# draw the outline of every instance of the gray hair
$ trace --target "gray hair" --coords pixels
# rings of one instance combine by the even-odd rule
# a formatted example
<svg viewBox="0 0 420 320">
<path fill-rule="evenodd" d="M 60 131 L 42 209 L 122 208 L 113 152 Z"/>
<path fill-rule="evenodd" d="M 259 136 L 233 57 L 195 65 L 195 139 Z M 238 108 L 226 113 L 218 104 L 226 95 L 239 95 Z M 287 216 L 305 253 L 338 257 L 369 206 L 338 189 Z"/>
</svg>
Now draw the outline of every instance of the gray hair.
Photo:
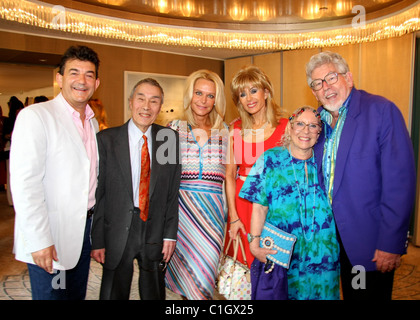
<svg viewBox="0 0 420 320">
<path fill-rule="evenodd" d="M 139 86 L 142 84 L 146 83 L 156 87 L 160 89 L 161 93 L 161 103 L 163 106 L 164 98 L 164 93 L 163 89 L 157 80 L 156 80 L 152 78 L 146 78 L 137 82 L 132 89 L 130 94 L 129 99 L 130 100 L 132 99 L 135 92 L 138 86 Z"/>
<path fill-rule="evenodd" d="M 324 51 L 311 57 L 310 61 L 306 65 L 306 70 L 307 82 L 309 86 L 313 80 L 311 76 L 313 71 L 317 68 L 325 64 L 334 64 L 337 69 L 338 73 L 346 73 L 350 71 L 347 63 L 345 59 L 340 55 L 336 53 L 328 51 Z"/>
</svg>

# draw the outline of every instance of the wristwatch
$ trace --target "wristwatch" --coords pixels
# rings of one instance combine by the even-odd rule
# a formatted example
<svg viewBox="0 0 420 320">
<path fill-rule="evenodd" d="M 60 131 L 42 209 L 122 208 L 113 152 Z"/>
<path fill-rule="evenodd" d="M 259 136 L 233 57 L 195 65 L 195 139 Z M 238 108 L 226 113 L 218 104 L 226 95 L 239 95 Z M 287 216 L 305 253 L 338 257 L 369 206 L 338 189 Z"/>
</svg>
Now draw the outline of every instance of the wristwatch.
<svg viewBox="0 0 420 320">
<path fill-rule="evenodd" d="M 255 236 L 249 233 L 247 234 L 248 242 L 251 243 L 255 238 L 259 238 L 261 236 L 259 235 L 255 235 Z"/>
</svg>

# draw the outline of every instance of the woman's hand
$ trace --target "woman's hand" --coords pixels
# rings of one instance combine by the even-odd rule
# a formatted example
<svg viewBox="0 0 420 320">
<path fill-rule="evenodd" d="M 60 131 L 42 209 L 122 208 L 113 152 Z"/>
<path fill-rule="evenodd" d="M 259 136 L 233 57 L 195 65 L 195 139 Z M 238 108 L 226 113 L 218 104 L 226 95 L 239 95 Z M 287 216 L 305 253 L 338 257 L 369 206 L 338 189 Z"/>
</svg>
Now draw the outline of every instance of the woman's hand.
<svg viewBox="0 0 420 320">
<path fill-rule="evenodd" d="M 245 227 L 241 220 L 238 218 L 239 219 L 234 222 L 229 224 L 230 230 L 229 229 L 229 234 L 230 238 L 235 239 L 236 239 L 237 235 L 239 231 L 242 231 L 243 234 L 246 235 L 246 232 Z"/>
<path fill-rule="evenodd" d="M 259 239 L 261 238 L 255 238 L 250 244 L 250 250 L 253 256 L 261 262 L 266 264 L 267 260 L 266 256 L 269 254 L 273 255 L 277 253 L 277 251 L 264 248 L 261 248 L 259 245 Z"/>
</svg>

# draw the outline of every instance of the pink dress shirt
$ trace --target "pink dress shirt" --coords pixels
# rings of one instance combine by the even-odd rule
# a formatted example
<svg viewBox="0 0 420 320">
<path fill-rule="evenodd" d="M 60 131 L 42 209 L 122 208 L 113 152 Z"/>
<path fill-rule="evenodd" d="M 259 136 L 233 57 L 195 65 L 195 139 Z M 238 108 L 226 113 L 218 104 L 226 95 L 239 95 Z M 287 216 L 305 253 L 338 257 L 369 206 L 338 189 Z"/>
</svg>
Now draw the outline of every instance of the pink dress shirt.
<svg viewBox="0 0 420 320">
<path fill-rule="evenodd" d="M 67 103 L 68 109 L 72 116 L 73 121 L 81 137 L 87 153 L 87 155 L 90 161 L 90 170 L 89 189 L 88 204 L 87 209 L 93 208 L 96 202 L 95 198 L 95 194 L 97 183 L 97 155 L 96 134 L 90 122 L 90 120 L 94 117 L 94 113 L 90 106 L 86 104 L 85 115 L 85 119 L 83 123 L 80 117 L 80 113 L 77 111 Z"/>
</svg>

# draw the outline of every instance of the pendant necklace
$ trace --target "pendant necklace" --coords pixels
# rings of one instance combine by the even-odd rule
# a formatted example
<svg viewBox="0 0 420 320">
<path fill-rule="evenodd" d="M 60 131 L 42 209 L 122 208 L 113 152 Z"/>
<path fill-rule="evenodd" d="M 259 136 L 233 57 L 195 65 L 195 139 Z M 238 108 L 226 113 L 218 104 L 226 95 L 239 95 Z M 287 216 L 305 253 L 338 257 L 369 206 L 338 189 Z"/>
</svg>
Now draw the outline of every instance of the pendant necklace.
<svg viewBox="0 0 420 320">
<path fill-rule="evenodd" d="M 313 190 L 313 195 L 312 218 L 312 223 L 311 228 L 307 228 L 311 233 L 309 237 L 308 237 L 306 231 L 305 233 L 304 223 L 303 204 L 300 187 L 299 186 L 299 181 L 298 181 L 293 161 L 293 158 L 291 153 L 290 146 L 289 147 L 289 153 L 291 158 L 291 162 L 294 174 L 295 182 L 299 196 L 299 200 L 300 204 L 299 203 L 300 215 L 301 225 L 304 236 L 307 241 L 311 241 L 313 239 L 314 231 L 315 210 L 316 188 L 315 184 L 314 183 Z M 306 188 L 304 189 L 305 195 L 305 218 L 306 216 L 307 211 L 306 200 L 306 194 L 310 195 L 309 194 L 309 180 L 307 177 L 306 182 Z M 307 169 L 307 164 L 305 159 L 305 165 Z"/>
<path fill-rule="evenodd" d="M 251 128 L 249 131 L 247 128 L 245 135 L 246 135 L 250 133 L 254 136 L 256 136 L 260 131 L 258 130 L 263 130 L 268 126 L 269 122 L 267 120 L 260 128 L 254 129 Z"/>
</svg>

